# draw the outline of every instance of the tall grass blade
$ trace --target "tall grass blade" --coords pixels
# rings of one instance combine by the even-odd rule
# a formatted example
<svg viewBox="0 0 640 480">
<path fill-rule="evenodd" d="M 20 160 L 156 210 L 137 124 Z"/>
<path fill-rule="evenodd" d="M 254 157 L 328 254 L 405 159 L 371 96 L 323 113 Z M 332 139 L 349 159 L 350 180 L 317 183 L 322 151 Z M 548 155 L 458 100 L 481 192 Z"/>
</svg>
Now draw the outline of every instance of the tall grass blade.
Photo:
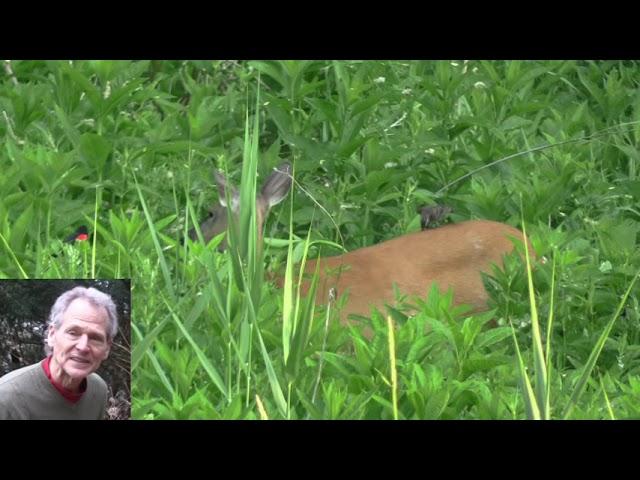
<svg viewBox="0 0 640 480">
<path fill-rule="evenodd" d="M 614 325 L 624 306 L 635 283 L 640 275 L 640 270 L 634 277 L 620 302 L 616 311 L 600 336 L 593 349 L 586 363 L 582 374 L 573 390 L 573 393 L 568 402 L 562 415 L 562 419 L 567 419 L 576 405 L 586 386 L 594 367 L 608 337 Z"/>
<path fill-rule="evenodd" d="M 323 366 L 325 357 L 326 347 L 328 335 L 329 323 L 331 317 L 332 309 L 334 303 L 333 294 L 331 299 L 328 303 L 326 312 L 325 313 L 325 323 L 324 327 L 322 348 L 320 352 L 320 356 L 318 364 L 318 371 L 317 376 L 312 395 L 311 403 L 314 404 L 319 386 L 321 381 L 322 375 Z"/>
<path fill-rule="evenodd" d="M 150 349 L 152 344 L 156 339 L 160 333 L 165 327 L 169 320 L 165 318 L 148 333 L 144 336 L 140 335 L 140 340 L 133 349 L 131 355 L 131 368 L 132 372 L 136 368 L 143 357 Z M 132 328 L 137 328 L 134 323 L 132 323 Z"/>
<path fill-rule="evenodd" d="M 98 211 L 99 205 L 101 198 L 101 190 L 99 186 L 96 189 L 96 194 L 94 211 L 92 245 L 92 249 L 91 272 L 91 278 L 96 278 L 96 274 L 95 270 L 96 266 L 96 249 L 98 232 L 97 223 Z"/>
<path fill-rule="evenodd" d="M 293 286 L 293 252 L 292 215 L 290 215 L 289 242 L 288 246 L 284 280 L 283 289 L 283 320 L 282 335 L 283 347 L 284 363 L 287 364 L 289 356 L 291 340 L 295 330 L 295 319 L 293 307 L 293 299 L 294 295 Z M 293 211 L 291 206 L 291 211 Z"/>
<path fill-rule="evenodd" d="M 525 411 L 528 419 L 539 420 L 542 418 L 536 397 L 527 374 L 518 344 L 515 329 L 511 323 L 512 335 L 517 354 L 519 374 L 521 381 L 525 406 Z"/>
<path fill-rule="evenodd" d="M 392 398 L 393 412 L 394 420 L 398 420 L 398 405 L 397 390 L 398 388 L 396 362 L 395 341 L 394 326 L 390 314 L 387 317 L 388 338 L 389 356 L 390 360 L 391 378 Z"/>
<path fill-rule="evenodd" d="M 172 301 L 175 303 L 177 299 L 172 279 L 165 257 L 156 232 L 154 224 L 143 196 L 134 171 L 132 168 L 131 172 L 140 201 L 142 206 L 152 239 L 158 258 L 165 282 L 165 285 L 170 295 Z"/>
<path fill-rule="evenodd" d="M 269 418 L 265 408 L 258 394 L 255 395 L 256 401 L 256 402 L 259 412 L 261 420 L 269 420 Z"/>
<path fill-rule="evenodd" d="M 545 342 L 546 349 L 545 353 L 547 362 L 547 381 L 546 396 L 544 405 L 544 408 L 548 415 L 547 419 L 551 417 L 550 404 L 551 380 L 552 369 L 551 352 L 551 336 L 554 317 L 554 296 L 555 292 L 556 252 L 554 251 L 552 263 L 552 273 L 550 293 L 550 297 L 549 314 L 547 323 L 546 344 Z"/>
<path fill-rule="evenodd" d="M 170 397 L 174 397 L 176 393 L 171 384 L 169 380 L 161 366 L 158 360 L 151 349 L 146 349 L 144 353 L 146 353 L 149 358 L 154 369 L 155 373 L 165 387 L 169 393 Z M 143 341 L 143 337 L 139 330 L 136 326 L 135 323 L 131 323 L 131 327 L 134 333 L 137 337 L 138 342 Z M 134 370 L 132 367 L 132 371 Z"/>
<path fill-rule="evenodd" d="M 548 411 L 546 408 L 547 386 L 547 368 L 542 344 L 540 328 L 537 309 L 535 299 L 535 292 L 533 284 L 532 269 L 526 232 L 526 227 L 523 214 L 522 217 L 523 244 L 525 249 L 525 254 L 527 273 L 532 330 L 533 353 L 534 361 L 536 402 L 538 406 L 542 408 L 541 414 L 543 419 L 548 419 Z M 523 211 L 521 198 L 521 213 Z"/>
<path fill-rule="evenodd" d="M 24 279 L 28 279 L 29 277 L 24 270 L 15 255 L 13 251 L 2 234 L 0 232 L 0 238 L 4 244 L 5 248 L 9 253 L 20 271 Z"/>
<path fill-rule="evenodd" d="M 288 418 L 289 414 L 286 400 L 279 382 L 274 368 L 265 345 L 259 329 L 256 329 L 256 333 L 258 338 L 269 381 L 274 398 L 279 411 L 283 418 Z"/>
<path fill-rule="evenodd" d="M 614 420 L 616 419 L 611 406 L 601 375 L 599 375 L 599 378 L 601 389 L 602 390 L 606 405 L 608 414 L 610 420 Z"/>
<path fill-rule="evenodd" d="M 287 372 L 291 375 L 296 376 L 302 361 L 304 347 L 307 341 L 315 310 L 315 299 L 319 276 L 319 263 L 317 264 L 315 273 L 311 279 L 305 300 L 301 300 L 302 285 L 305 275 L 305 268 L 310 244 L 311 230 L 310 228 L 305 239 L 302 259 L 299 266 L 297 267 L 298 273 L 297 283 L 295 289 L 293 286 L 293 275 L 291 272 L 291 283 L 288 287 L 291 292 L 284 292 L 292 297 L 292 312 L 288 331 L 291 347 L 291 354 L 289 358 L 286 362 L 287 368 Z M 290 239 L 287 262 L 287 267 L 293 266 L 292 239 L 291 233 L 293 228 L 290 220 Z M 301 305 L 305 308 L 301 312 Z M 293 210 L 290 218 L 293 218 Z"/>
<path fill-rule="evenodd" d="M 300 299 L 300 287 L 298 287 L 295 312 L 295 316 L 298 318 L 299 326 L 297 326 L 293 338 L 292 347 L 289 364 L 287 366 L 288 373 L 296 377 L 298 374 L 304 358 L 304 348 L 307 343 L 312 326 L 315 310 L 315 306 L 316 292 L 319 280 L 319 262 L 316 266 L 315 273 L 311 280 L 311 284 L 308 289 L 306 297 L 304 301 Z M 304 271 L 304 266 L 307 254 L 307 249 L 305 248 L 300 272 Z M 300 306 L 304 307 L 300 313 Z"/>
<path fill-rule="evenodd" d="M 167 301 L 163 299 L 166 305 L 169 310 L 174 322 L 191 346 L 200 363 L 214 384 L 227 399 L 228 393 L 221 376 L 213 365 L 191 336 L 171 307 Z"/>
</svg>

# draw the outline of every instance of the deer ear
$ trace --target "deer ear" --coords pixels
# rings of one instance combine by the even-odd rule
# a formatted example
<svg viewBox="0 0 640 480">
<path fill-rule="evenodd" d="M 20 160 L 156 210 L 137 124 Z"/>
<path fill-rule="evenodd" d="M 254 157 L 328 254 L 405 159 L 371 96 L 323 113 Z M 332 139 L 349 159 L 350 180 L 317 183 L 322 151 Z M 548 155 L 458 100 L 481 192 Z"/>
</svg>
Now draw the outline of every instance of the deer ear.
<svg viewBox="0 0 640 480">
<path fill-rule="evenodd" d="M 237 190 L 233 185 L 229 185 L 225 176 L 217 171 L 214 174 L 217 185 L 219 197 L 219 202 L 223 207 L 227 206 L 226 190 L 229 189 L 229 195 L 231 202 L 231 208 L 234 212 L 238 210 L 239 202 L 239 194 Z"/>
<path fill-rule="evenodd" d="M 268 204 L 269 208 L 274 206 L 281 202 L 286 196 L 291 188 L 292 180 L 291 173 L 292 169 L 291 164 L 285 162 L 274 171 L 265 182 L 261 190 L 261 196 L 263 201 Z"/>
</svg>

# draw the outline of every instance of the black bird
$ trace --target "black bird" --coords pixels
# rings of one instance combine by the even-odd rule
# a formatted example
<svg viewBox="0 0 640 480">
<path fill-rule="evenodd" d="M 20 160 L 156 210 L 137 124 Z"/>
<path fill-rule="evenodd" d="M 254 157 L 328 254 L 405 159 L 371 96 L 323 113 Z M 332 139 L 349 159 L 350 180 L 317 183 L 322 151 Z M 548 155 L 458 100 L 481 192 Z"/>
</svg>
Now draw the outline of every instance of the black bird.
<svg viewBox="0 0 640 480">
<path fill-rule="evenodd" d="M 88 241 L 90 238 L 88 231 L 88 229 L 85 225 L 81 225 L 83 226 L 78 227 L 74 233 L 66 237 L 63 241 L 63 243 L 72 244 L 82 241 Z M 59 252 L 50 254 L 52 257 L 57 258 L 60 251 Z"/>
<path fill-rule="evenodd" d="M 72 244 L 76 241 L 85 241 L 89 240 L 89 236 L 88 229 L 85 225 L 81 225 L 71 236 L 70 234 L 66 239 L 65 237 L 64 243 L 68 243 Z"/>
</svg>

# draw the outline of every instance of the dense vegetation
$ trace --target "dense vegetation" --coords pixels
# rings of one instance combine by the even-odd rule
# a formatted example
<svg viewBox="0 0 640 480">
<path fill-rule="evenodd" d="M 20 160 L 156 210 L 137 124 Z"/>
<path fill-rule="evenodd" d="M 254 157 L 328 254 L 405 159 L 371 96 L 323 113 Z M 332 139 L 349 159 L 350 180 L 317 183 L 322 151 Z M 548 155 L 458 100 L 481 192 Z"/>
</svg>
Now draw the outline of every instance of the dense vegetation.
<svg viewBox="0 0 640 480">
<path fill-rule="evenodd" d="M 524 362 L 537 372 L 526 268 L 518 255 L 508 260 L 506 270 L 486 279 L 492 296 L 492 313 L 467 318 L 463 310 L 448 308 L 448 296 L 433 291 L 417 316 L 408 317 L 398 308 L 365 321 L 374 331 L 373 341 L 364 340 L 359 328 L 346 329 L 331 321 L 325 330 L 324 310 L 283 321 L 283 301 L 290 295 L 261 280 L 263 263 L 251 257 L 253 237 L 246 238 L 244 267 L 230 254 L 181 239 L 217 200 L 212 171 L 222 168 L 237 185 L 244 165 L 246 180 L 257 167 L 258 184 L 286 158 L 294 164 L 297 183 L 293 193 L 270 214 L 266 226 L 265 264 L 270 271 L 285 265 L 289 233 L 295 241 L 292 258 L 300 260 L 307 236 L 353 250 L 421 228 L 416 208 L 429 203 L 453 206 L 452 222 L 481 217 L 525 227 L 542 262 L 535 263 L 533 278 L 545 352 L 550 345 L 547 379 L 535 378 L 534 390 L 543 382 L 553 418 L 627 418 L 640 416 L 640 318 L 637 284 L 624 296 L 640 268 L 636 246 L 640 212 L 637 208 L 640 119 L 639 65 L 635 62 L 345 61 L 202 62 L 78 61 L 70 62 L 6 61 L 0 81 L 0 192 L 0 278 L 132 278 L 132 389 L 134 418 L 525 418 L 531 415 L 511 324 Z M 81 224 L 90 225 L 95 241 L 69 247 L 60 241 Z M 595 347 L 595 367 L 582 374 Z M 547 343 L 546 328 L 551 306 L 554 318 Z M 395 325 L 391 351 L 387 313 Z M 325 244 L 323 255 L 341 251 Z M 316 256 L 319 243 L 313 243 L 308 254 Z M 495 318 L 498 328 L 484 326 Z"/>
</svg>

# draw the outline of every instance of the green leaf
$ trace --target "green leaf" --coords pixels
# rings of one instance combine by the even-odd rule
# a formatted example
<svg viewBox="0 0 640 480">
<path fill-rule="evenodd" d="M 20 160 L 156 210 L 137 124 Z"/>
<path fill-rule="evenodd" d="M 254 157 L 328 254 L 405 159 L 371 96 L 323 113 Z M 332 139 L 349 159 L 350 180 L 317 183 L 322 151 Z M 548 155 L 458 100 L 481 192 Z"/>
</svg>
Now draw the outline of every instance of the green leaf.
<svg viewBox="0 0 640 480">
<path fill-rule="evenodd" d="M 475 343 L 477 348 L 481 348 L 496 344 L 511 336 L 511 331 L 510 327 L 497 327 L 482 333 L 479 335 Z"/>
<path fill-rule="evenodd" d="M 103 102 L 102 95 L 100 91 L 77 69 L 66 64 L 63 64 L 63 70 L 84 92 L 91 103 L 96 114 L 100 114 Z"/>
<path fill-rule="evenodd" d="M 224 396 L 227 397 L 228 393 L 221 376 L 206 354 L 200 348 L 186 329 L 164 297 L 163 299 L 169 311 L 174 322 L 191 346 L 199 361 L 213 383 Z"/>
<path fill-rule="evenodd" d="M 98 172 L 103 173 L 106 162 L 112 150 L 112 145 L 105 139 L 99 135 L 91 133 L 85 133 L 80 138 L 80 156 L 81 160 L 87 163 Z"/>
<path fill-rule="evenodd" d="M 132 100 L 132 93 L 144 83 L 144 79 L 137 79 L 128 83 L 122 87 L 112 92 L 106 101 L 102 113 L 103 117 L 112 111 L 118 108 L 122 108 L 127 102 Z"/>
<path fill-rule="evenodd" d="M 61 109 L 58 105 L 54 105 L 54 111 L 67 137 L 74 147 L 78 148 L 80 144 L 80 135 L 78 131 L 71 123 L 67 115 L 62 108 Z"/>
<path fill-rule="evenodd" d="M 282 71 L 281 67 L 276 62 L 266 61 L 250 61 L 249 64 L 264 74 L 267 75 L 278 82 L 282 88 L 286 88 L 287 84 L 286 78 Z"/>
<path fill-rule="evenodd" d="M 24 251 L 25 236 L 27 231 L 33 222 L 34 207 L 31 203 L 19 216 L 12 225 L 11 232 L 11 236 L 9 243 L 18 251 Z"/>
<path fill-rule="evenodd" d="M 608 338 L 615 323 L 625 305 L 634 285 L 640 275 L 640 270 L 634 277 L 625 293 L 612 317 L 598 339 L 584 367 L 581 375 L 566 406 L 562 416 L 565 419 L 567 419 L 576 405 L 585 388 L 605 343 Z"/>
<path fill-rule="evenodd" d="M 424 416 L 420 419 L 428 420 L 433 419 L 437 419 L 441 418 L 442 414 L 447 406 L 450 398 L 450 392 L 447 390 L 441 390 L 436 392 L 428 398 L 424 411 Z"/>
</svg>

